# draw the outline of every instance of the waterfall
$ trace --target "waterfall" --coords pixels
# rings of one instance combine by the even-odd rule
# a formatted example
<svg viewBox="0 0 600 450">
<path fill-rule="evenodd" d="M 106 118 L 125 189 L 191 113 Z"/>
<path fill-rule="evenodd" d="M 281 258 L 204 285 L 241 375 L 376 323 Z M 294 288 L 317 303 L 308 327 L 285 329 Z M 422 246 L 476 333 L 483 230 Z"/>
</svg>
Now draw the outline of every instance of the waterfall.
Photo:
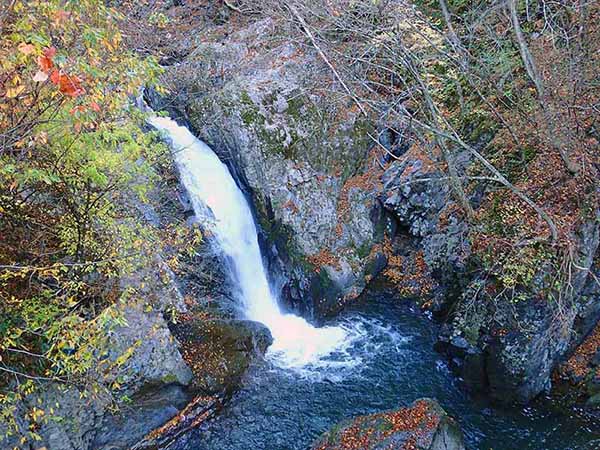
<svg viewBox="0 0 600 450">
<path fill-rule="evenodd" d="M 182 182 L 188 193 L 196 214 L 212 232 L 222 250 L 228 257 L 232 277 L 239 290 L 239 299 L 243 312 L 247 318 L 265 324 L 271 331 L 274 341 L 267 353 L 281 367 L 296 368 L 319 364 L 323 358 L 343 349 L 351 340 L 346 329 L 339 327 L 328 327 L 316 328 L 299 316 L 282 312 L 268 280 L 259 247 L 256 228 L 249 205 L 229 172 L 227 167 L 207 145 L 198 139 L 186 128 L 167 118 L 154 116 L 149 119 L 150 124 L 163 133 L 172 149 Z"/>
</svg>

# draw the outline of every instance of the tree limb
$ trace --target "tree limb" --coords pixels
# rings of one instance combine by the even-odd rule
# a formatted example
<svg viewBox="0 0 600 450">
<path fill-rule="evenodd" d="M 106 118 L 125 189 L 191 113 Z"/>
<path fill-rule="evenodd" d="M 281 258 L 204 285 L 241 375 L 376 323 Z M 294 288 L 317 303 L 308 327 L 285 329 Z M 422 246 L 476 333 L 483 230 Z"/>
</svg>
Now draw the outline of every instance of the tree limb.
<svg viewBox="0 0 600 450">
<path fill-rule="evenodd" d="M 314 37 L 307 24 L 294 5 L 288 3 L 287 7 L 299 22 L 303 31 L 309 39 L 321 58 L 331 70 L 346 92 L 358 106 L 364 116 L 368 118 L 368 115 L 362 104 L 358 99 L 351 91 L 341 77 L 336 69 L 326 56 Z"/>
</svg>

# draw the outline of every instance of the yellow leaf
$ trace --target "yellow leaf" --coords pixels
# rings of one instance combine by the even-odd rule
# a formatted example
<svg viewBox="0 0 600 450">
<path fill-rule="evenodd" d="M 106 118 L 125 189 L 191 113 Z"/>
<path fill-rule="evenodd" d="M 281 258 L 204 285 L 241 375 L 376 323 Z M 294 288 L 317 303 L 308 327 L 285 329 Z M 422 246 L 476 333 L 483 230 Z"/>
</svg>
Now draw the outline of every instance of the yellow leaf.
<svg viewBox="0 0 600 450">
<path fill-rule="evenodd" d="M 25 85 L 20 85 L 13 88 L 11 88 L 7 89 L 6 93 L 6 97 L 9 98 L 15 98 L 19 96 L 25 89 Z"/>
</svg>

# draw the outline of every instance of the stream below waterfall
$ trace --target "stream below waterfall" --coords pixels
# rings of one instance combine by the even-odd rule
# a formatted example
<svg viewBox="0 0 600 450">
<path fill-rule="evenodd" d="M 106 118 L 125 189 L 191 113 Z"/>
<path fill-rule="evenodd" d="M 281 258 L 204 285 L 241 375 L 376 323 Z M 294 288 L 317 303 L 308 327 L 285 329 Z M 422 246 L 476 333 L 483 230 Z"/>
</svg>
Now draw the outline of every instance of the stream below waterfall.
<svg viewBox="0 0 600 450">
<path fill-rule="evenodd" d="M 375 297 L 345 312 L 333 325 L 346 325 L 362 331 L 362 336 L 340 354 L 330 356 L 331 367 L 322 367 L 320 372 L 301 372 L 280 368 L 268 361 L 254 367 L 246 378 L 243 388 L 216 419 L 183 437 L 173 445 L 174 450 L 305 450 L 322 433 L 344 418 L 401 407 L 421 397 L 435 397 L 447 412 L 458 420 L 465 434 L 468 450 L 597 450 L 600 446 L 600 424 L 580 410 L 564 408 L 548 399 L 541 399 L 529 407 L 501 410 L 467 395 L 461 387 L 461 383 L 450 372 L 444 358 L 433 350 L 437 328 L 433 322 L 392 298 Z M 355 365 L 346 364 L 341 369 L 334 364 L 336 359 L 347 362 L 350 356 Z"/>
</svg>

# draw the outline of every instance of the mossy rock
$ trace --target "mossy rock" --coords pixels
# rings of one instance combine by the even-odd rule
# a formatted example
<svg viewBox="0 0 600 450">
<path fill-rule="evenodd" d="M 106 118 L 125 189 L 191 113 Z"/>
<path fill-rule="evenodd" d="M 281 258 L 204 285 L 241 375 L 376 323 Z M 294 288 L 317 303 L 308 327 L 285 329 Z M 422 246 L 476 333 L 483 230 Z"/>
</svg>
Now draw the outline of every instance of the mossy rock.
<svg viewBox="0 0 600 450">
<path fill-rule="evenodd" d="M 421 450 L 465 450 L 464 441 L 462 432 L 454 420 L 450 418 L 437 402 L 432 399 L 419 399 L 410 406 L 393 411 L 388 411 L 359 417 L 337 424 L 314 444 L 313 450 L 342 450 L 360 448 L 366 450 L 399 450 L 410 448 Z"/>
<path fill-rule="evenodd" d="M 225 320 L 221 319 L 201 320 L 186 317 L 170 325 L 180 344 L 180 349 L 184 359 L 191 368 L 194 375 L 193 387 L 208 395 L 224 392 L 230 393 L 236 390 L 242 377 L 253 360 L 261 357 L 272 342 L 270 331 L 262 324 L 247 320 Z"/>
</svg>

